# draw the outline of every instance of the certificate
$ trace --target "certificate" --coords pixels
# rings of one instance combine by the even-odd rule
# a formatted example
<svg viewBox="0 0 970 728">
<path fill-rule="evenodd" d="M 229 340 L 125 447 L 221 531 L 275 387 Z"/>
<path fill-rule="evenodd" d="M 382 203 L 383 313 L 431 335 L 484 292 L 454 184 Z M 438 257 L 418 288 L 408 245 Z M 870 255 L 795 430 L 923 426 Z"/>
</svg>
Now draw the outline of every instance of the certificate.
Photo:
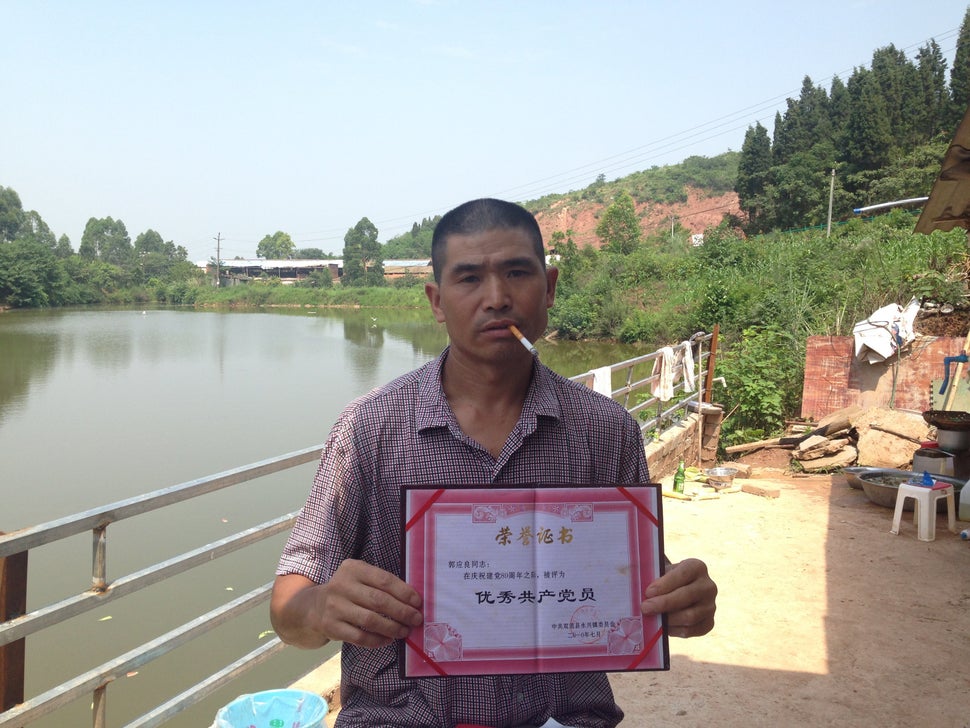
<svg viewBox="0 0 970 728">
<path fill-rule="evenodd" d="M 639 609 L 645 587 L 663 573 L 662 521 L 660 486 L 652 484 L 608 486 L 495 487 L 491 486 L 408 486 L 402 495 L 403 561 L 404 579 L 422 595 L 424 623 L 400 643 L 400 667 L 403 677 L 420 677 L 590 671 L 669 670 L 669 655 L 665 621 L 661 615 L 644 616 Z"/>
</svg>

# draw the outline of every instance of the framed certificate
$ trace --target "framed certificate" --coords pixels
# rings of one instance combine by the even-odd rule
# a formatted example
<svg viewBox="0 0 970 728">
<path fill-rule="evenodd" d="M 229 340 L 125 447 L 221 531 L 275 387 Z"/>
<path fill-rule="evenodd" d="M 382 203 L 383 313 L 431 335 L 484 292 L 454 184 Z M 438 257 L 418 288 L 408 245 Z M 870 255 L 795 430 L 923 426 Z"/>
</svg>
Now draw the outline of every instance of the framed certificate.
<svg viewBox="0 0 970 728">
<path fill-rule="evenodd" d="M 658 615 L 643 616 L 639 608 L 646 586 L 664 573 L 660 485 L 518 487 L 474 486 L 408 486 L 402 495 L 403 577 L 424 597 L 424 623 L 401 642 L 400 666 L 403 677 L 670 669 L 665 619 Z"/>
</svg>

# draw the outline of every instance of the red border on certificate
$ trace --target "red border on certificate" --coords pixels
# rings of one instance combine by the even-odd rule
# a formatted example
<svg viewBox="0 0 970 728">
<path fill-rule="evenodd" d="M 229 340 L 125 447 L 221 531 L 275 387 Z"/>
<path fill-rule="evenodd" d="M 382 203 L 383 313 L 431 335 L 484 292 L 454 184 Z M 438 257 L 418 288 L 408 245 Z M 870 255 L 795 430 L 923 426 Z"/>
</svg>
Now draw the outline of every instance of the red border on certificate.
<svg viewBox="0 0 970 728">
<path fill-rule="evenodd" d="M 665 621 L 661 615 L 643 615 L 639 609 L 645 587 L 663 573 L 663 554 L 661 492 L 657 484 L 625 484 L 614 486 L 406 486 L 402 497 L 403 565 L 405 580 L 420 592 L 424 601 L 424 623 L 399 644 L 402 677 L 592 671 L 669 670 L 669 652 Z"/>
</svg>

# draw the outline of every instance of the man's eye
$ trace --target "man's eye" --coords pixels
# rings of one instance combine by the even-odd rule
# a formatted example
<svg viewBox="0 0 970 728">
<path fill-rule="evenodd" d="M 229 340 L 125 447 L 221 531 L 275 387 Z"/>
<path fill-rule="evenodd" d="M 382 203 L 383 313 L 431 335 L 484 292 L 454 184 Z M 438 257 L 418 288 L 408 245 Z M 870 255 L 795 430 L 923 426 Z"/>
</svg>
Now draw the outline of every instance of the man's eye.
<svg viewBox="0 0 970 728">
<path fill-rule="evenodd" d="M 478 276 L 472 275 L 468 275 L 460 278 L 458 283 L 474 283 L 478 281 Z"/>
</svg>

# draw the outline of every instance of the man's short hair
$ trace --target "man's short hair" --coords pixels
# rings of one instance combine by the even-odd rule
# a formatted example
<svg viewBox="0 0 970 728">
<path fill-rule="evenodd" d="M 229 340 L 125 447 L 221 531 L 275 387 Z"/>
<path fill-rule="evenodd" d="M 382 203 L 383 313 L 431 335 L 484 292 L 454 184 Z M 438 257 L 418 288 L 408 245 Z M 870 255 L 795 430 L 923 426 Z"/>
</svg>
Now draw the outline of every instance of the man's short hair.
<svg viewBox="0 0 970 728">
<path fill-rule="evenodd" d="M 445 246 L 448 237 L 454 235 L 470 235 L 496 229 L 520 229 L 527 233 L 533 244 L 535 252 L 544 270 L 545 268 L 545 252 L 541 231 L 535 218 L 529 211 L 517 204 L 493 198 L 481 198 L 464 203 L 446 213 L 437 224 L 434 230 L 432 240 L 432 264 L 435 281 L 440 283 L 445 256 Z"/>
</svg>

